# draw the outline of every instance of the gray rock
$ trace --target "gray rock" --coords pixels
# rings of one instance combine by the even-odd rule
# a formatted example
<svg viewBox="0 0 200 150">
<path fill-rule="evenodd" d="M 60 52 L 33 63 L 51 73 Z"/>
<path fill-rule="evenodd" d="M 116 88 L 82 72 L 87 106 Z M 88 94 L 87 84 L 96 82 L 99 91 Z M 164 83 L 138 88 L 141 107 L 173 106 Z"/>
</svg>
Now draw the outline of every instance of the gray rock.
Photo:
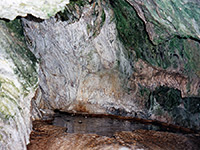
<svg viewBox="0 0 200 150">
<path fill-rule="evenodd" d="M 131 63 L 127 57 L 127 51 L 117 37 L 117 32 L 115 23 L 112 19 L 114 18 L 114 14 L 107 4 L 103 5 L 100 1 L 95 7 L 89 4 L 79 8 L 81 15 L 76 21 L 72 20 L 68 20 L 60 21 L 60 19 L 53 18 L 39 22 L 31 21 L 31 19 L 22 19 L 23 21 L 25 34 L 29 41 L 28 46 L 40 61 L 40 68 L 39 72 L 40 82 L 40 87 L 42 94 L 41 100 L 37 100 L 37 105 L 42 109 L 58 109 L 62 111 L 98 113 L 106 113 L 111 108 L 119 109 L 119 108 L 128 112 L 135 111 L 139 109 L 136 105 L 134 100 L 134 94 L 127 93 L 128 85 L 127 79 L 132 73 Z M 75 13 L 78 9 L 70 11 Z"/>
</svg>

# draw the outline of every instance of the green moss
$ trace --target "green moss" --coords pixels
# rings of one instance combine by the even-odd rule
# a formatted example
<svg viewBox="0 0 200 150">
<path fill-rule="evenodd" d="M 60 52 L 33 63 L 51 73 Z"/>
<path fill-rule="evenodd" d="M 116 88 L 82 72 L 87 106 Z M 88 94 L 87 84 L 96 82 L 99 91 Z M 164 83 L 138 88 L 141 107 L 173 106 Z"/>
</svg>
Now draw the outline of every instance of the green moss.
<svg viewBox="0 0 200 150">
<path fill-rule="evenodd" d="M 140 86 L 140 91 L 139 89 L 140 93 L 140 94 L 142 97 L 147 96 L 148 97 L 151 92 L 148 88 Z"/>
<path fill-rule="evenodd" d="M 14 50 L 12 51 L 8 50 L 12 59 L 16 66 L 15 71 L 16 74 L 21 78 L 25 79 L 26 81 L 26 83 L 21 83 L 23 84 L 25 89 L 32 86 L 33 85 L 38 81 L 36 67 L 37 60 L 34 56 L 30 51 L 23 47 L 16 47 L 12 49 Z M 24 59 L 25 59 L 26 63 L 26 65 L 22 63 L 22 59 Z M 33 60 L 34 58 L 34 61 L 30 61 L 31 59 Z M 21 59 L 19 59 L 20 57 Z"/>
<path fill-rule="evenodd" d="M 22 26 L 21 21 L 20 19 L 15 19 L 12 21 L 5 22 L 5 23 L 7 27 L 10 31 L 13 35 L 14 33 L 14 37 L 15 35 L 19 40 L 24 41 L 24 37 L 23 30 Z"/>
<path fill-rule="evenodd" d="M 140 20 L 135 11 L 126 1 L 120 0 L 110 0 L 111 5 L 113 8 L 115 15 L 115 19 L 118 32 L 119 36 L 119 38 L 123 43 L 126 47 L 131 48 L 138 47 L 142 44 L 141 41 L 145 41 L 146 38 L 148 38 L 148 36 L 146 36 L 143 22 Z"/>
<path fill-rule="evenodd" d="M 136 55 L 136 58 L 140 58 L 151 64 L 151 65 L 160 67 L 164 69 L 170 68 L 179 69 L 182 67 L 181 69 L 185 75 L 190 76 L 196 75 L 200 76 L 200 46 L 199 42 L 191 39 L 183 38 L 176 36 L 170 38 L 172 39 L 168 39 L 162 40 L 162 34 L 159 34 L 161 42 L 157 45 L 155 45 L 149 40 L 147 32 L 146 32 L 144 23 L 142 21 L 137 15 L 136 11 L 126 1 L 120 0 L 111 0 L 110 2 L 115 14 L 115 19 L 119 38 L 128 50 L 127 54 L 133 54 L 129 51 L 135 51 Z M 158 32 L 162 33 L 164 31 L 164 27 L 159 26 L 158 21 L 155 30 L 159 30 Z"/>
<path fill-rule="evenodd" d="M 144 3 L 139 6 L 144 13 L 145 19 L 146 21 L 150 23 L 152 27 L 151 32 L 152 37 L 152 41 L 156 44 L 162 43 L 172 37 L 175 36 L 188 37 L 186 38 L 192 37 L 198 39 L 199 39 L 199 31 L 198 33 L 199 27 L 200 18 L 199 15 L 200 11 L 199 6 L 196 1 L 186 1 L 182 0 L 178 1 L 172 0 L 174 1 L 165 1 L 155 0 L 154 2 L 150 2 L 146 0 L 142 2 Z M 132 3 L 135 0 L 131 0 Z"/>
<path fill-rule="evenodd" d="M 13 113 L 17 111 L 15 110 L 18 109 L 20 110 L 21 108 L 18 103 L 19 103 L 18 101 L 20 98 L 20 93 L 19 89 L 17 89 L 15 85 L 10 81 L 5 81 L 4 83 L 1 79 L 2 85 L 2 87 L 0 93 L 0 113 L 1 117 L 0 118 L 2 118 L 6 120 L 10 119 L 8 118 L 13 118 L 15 114 Z"/>
<path fill-rule="evenodd" d="M 104 11 L 105 10 L 102 10 L 101 21 L 101 25 L 102 27 L 106 19 L 106 15 Z"/>
<path fill-rule="evenodd" d="M 76 7 L 74 6 L 78 6 L 81 10 L 81 6 L 82 7 L 87 4 L 88 4 L 88 2 L 83 0 L 71 0 L 69 4 L 66 5 L 66 8 L 59 12 L 58 12 L 56 16 L 60 16 L 58 18 L 62 20 L 60 21 L 69 21 L 70 19 L 70 22 L 78 21 L 79 19 L 79 17 L 78 19 L 76 15 L 77 11 L 76 13 Z"/>
<path fill-rule="evenodd" d="M 200 46 L 199 42 L 198 42 L 191 40 L 185 40 L 184 45 L 183 51 L 184 57 L 186 61 L 185 65 L 185 69 L 187 66 L 187 70 L 191 70 L 192 71 L 193 69 L 198 76 L 198 72 L 200 71 Z"/>
<path fill-rule="evenodd" d="M 0 134 L 0 141 L 2 141 L 3 137 L 4 136 Z"/>
<path fill-rule="evenodd" d="M 9 110 L 8 107 L 5 105 L 1 103 L 0 104 L 0 109 L 1 107 L 0 114 L 1 118 L 0 116 L 1 119 L 9 120 L 9 118 L 13 118 L 14 117 L 11 112 L 12 110 L 10 112 L 10 108 Z"/>
<path fill-rule="evenodd" d="M 158 106 L 153 112 L 153 113 L 157 115 L 162 116 L 164 113 L 162 108 Z"/>
<path fill-rule="evenodd" d="M 182 98 L 181 96 L 181 92 L 178 90 L 172 88 L 164 87 L 159 87 L 154 90 L 149 96 L 149 100 L 146 106 L 147 106 L 148 111 L 149 109 L 152 114 L 159 116 L 167 115 L 168 116 L 178 125 L 191 128 L 199 128 L 199 123 L 200 119 L 199 114 L 200 116 L 200 98 L 198 97 L 190 97 Z"/>
<path fill-rule="evenodd" d="M 163 109 L 167 111 L 171 111 L 179 105 L 181 100 L 181 94 L 179 90 L 176 90 L 172 88 L 164 87 L 160 87 L 158 88 L 154 91 L 153 91 L 152 95 L 152 99 L 157 101 L 156 102 L 163 108 Z"/>
<path fill-rule="evenodd" d="M 24 39 L 23 28 L 21 22 L 21 20 L 19 19 L 14 19 L 13 21 L 3 22 L 4 21 L 0 22 L 0 23 L 5 24 L 12 36 L 13 36 L 14 40 L 18 41 L 19 39 L 19 42 L 17 43 L 12 43 L 14 44 L 18 44 L 18 50 L 17 50 L 20 55 L 21 53 L 21 56 L 29 59 L 33 62 L 34 66 L 37 61 L 36 57 L 35 57 L 31 51 L 26 48 L 25 40 Z M 15 50 L 15 47 L 11 47 L 14 48 Z"/>
<path fill-rule="evenodd" d="M 3 42 L 3 40 L 7 40 L 7 44 L 5 48 L 6 52 L 15 64 L 15 68 L 13 68 L 15 73 L 19 77 L 22 84 L 24 88 L 24 90 L 28 90 L 30 86 L 31 87 L 36 84 L 38 80 L 37 73 L 37 59 L 29 49 L 27 49 L 24 39 L 23 31 L 21 23 L 19 19 L 15 19 L 15 20 L 8 22 L 6 22 L 0 21 L 0 24 L 7 27 L 10 34 L 9 36 L 8 32 L 5 38 L 0 41 L 0 44 L 5 45 Z M 25 80 L 26 82 L 22 81 Z"/>
<path fill-rule="evenodd" d="M 5 86 L 8 87 L 8 85 L 12 87 L 13 88 L 9 91 L 13 92 L 16 91 L 18 95 L 20 92 L 20 91 L 15 85 L 13 82 L 7 79 L 0 77 L 1 88 L 4 88 Z"/>
</svg>

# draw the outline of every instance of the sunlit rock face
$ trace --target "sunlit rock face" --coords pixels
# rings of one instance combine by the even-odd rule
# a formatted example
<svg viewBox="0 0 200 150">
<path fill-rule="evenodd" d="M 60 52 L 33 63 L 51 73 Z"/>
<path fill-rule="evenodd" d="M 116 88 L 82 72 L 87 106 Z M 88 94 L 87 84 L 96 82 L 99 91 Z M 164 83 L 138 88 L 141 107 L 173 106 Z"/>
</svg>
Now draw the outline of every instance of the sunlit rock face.
<svg viewBox="0 0 200 150">
<path fill-rule="evenodd" d="M 156 44 L 157 44 L 176 35 L 183 37 L 192 37 L 196 39 L 200 40 L 200 8 L 199 10 L 200 5 L 200 1 L 196 0 L 178 0 L 180 1 L 174 0 L 165 1 L 155 0 L 150 1 L 148 0 L 125 0 L 128 2 L 134 7 L 137 12 L 139 16 L 144 22 L 146 26 L 146 29 L 151 40 L 152 41 Z"/>
<path fill-rule="evenodd" d="M 63 10 L 64 6 L 69 3 L 69 0 L 36 0 L 32 1 L 28 0 L 1 0 L 0 3 L 0 10 L 1 10 L 0 14 L 0 18 L 5 18 L 11 20 L 15 19 L 18 16 L 26 16 L 27 14 L 31 14 L 37 17 L 39 17 L 43 19 L 49 18 L 49 17 L 54 15 L 59 11 Z"/>
<path fill-rule="evenodd" d="M 160 44 L 156 43 L 146 31 L 147 26 L 138 16 L 137 9 L 127 2 L 123 0 L 97 1 L 92 1 L 88 2 L 79 0 L 67 5 L 65 11 L 47 20 L 40 20 L 29 16 L 23 20 L 24 31 L 28 45 L 31 50 L 39 60 L 40 66 L 39 74 L 40 78 L 40 86 L 33 102 L 44 113 L 52 113 L 48 110 L 53 110 L 57 109 L 63 111 L 85 113 L 110 113 L 115 115 L 134 116 L 141 118 L 152 119 L 184 126 L 199 129 L 200 125 L 200 105 L 198 102 L 200 94 L 200 44 L 195 35 L 193 39 L 187 38 L 181 38 L 179 33 L 170 32 L 170 36 L 155 35 L 161 37 Z M 167 92 L 167 97 L 163 92 Z M 165 40 L 161 39 L 165 36 Z M 189 35 L 184 34 L 185 37 Z"/>
<path fill-rule="evenodd" d="M 31 113 L 30 111 L 31 107 L 31 99 L 34 95 L 35 91 L 38 82 L 37 71 L 38 65 L 37 67 L 36 59 L 32 53 L 25 47 L 20 34 L 20 27 L 19 22 L 12 23 L 5 23 L 4 21 L 0 21 L 0 150 L 21 150 L 26 149 L 26 146 L 29 142 L 29 135 L 31 131 L 31 119 L 30 121 Z M 12 28 L 14 25 L 14 29 Z"/>
</svg>

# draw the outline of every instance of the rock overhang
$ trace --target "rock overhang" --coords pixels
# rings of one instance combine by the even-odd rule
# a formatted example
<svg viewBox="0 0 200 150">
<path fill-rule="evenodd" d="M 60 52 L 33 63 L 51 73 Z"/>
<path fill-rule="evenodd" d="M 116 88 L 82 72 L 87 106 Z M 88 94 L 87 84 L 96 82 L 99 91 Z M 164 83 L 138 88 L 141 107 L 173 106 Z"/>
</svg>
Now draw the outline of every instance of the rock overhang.
<svg viewBox="0 0 200 150">
<path fill-rule="evenodd" d="M 36 0 L 32 1 L 28 0 L 1 0 L 0 3 L 0 18 L 9 19 L 9 20 L 13 20 L 18 16 L 27 16 L 25 15 L 30 14 L 36 17 L 43 19 L 47 19 L 52 16 L 56 14 L 58 12 L 63 10 L 65 6 L 65 5 L 69 3 L 69 0 Z"/>
</svg>

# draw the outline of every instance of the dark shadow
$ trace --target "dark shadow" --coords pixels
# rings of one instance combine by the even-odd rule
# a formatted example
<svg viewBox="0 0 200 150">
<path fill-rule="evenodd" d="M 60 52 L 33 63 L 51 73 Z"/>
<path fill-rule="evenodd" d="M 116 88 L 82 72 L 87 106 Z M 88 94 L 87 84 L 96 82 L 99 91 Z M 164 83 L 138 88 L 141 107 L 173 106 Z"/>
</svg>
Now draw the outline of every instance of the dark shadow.
<svg viewBox="0 0 200 150">
<path fill-rule="evenodd" d="M 44 19 L 38 18 L 30 14 L 29 14 L 25 17 L 23 17 L 29 21 L 31 21 L 35 22 L 40 23 L 44 21 Z"/>
</svg>

